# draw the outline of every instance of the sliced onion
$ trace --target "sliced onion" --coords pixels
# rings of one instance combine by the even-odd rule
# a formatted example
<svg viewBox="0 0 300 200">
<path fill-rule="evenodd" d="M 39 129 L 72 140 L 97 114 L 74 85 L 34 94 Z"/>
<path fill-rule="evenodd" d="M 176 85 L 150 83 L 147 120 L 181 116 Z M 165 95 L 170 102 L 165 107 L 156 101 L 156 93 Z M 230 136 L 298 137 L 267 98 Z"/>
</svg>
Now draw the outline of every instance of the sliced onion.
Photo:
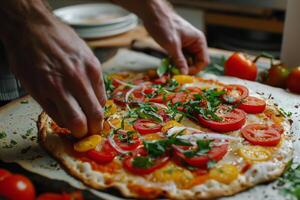
<svg viewBox="0 0 300 200">
<path fill-rule="evenodd" d="M 195 140 L 208 139 L 212 139 L 229 140 L 238 141 L 242 141 L 242 138 L 240 138 L 223 134 L 211 132 L 204 132 L 200 130 L 192 128 L 186 127 L 174 127 L 170 129 L 169 129 L 167 133 L 168 135 L 169 136 L 179 131 L 186 130 L 194 131 L 194 133 L 193 134 L 185 135 L 181 135 L 177 137 L 179 138 L 189 140 Z"/>
<path fill-rule="evenodd" d="M 115 81 L 122 85 L 124 85 L 130 87 L 137 87 L 135 85 L 127 83 L 118 79 L 114 79 Z"/>
<path fill-rule="evenodd" d="M 146 82 L 144 83 L 143 83 L 137 86 L 132 87 L 126 94 L 125 97 L 126 106 L 128 110 L 131 110 L 130 106 L 128 105 L 129 101 L 129 97 L 133 91 L 142 87 L 146 84 L 150 82 Z"/>
<path fill-rule="evenodd" d="M 131 151 L 126 151 L 121 149 L 115 142 L 113 138 L 114 134 L 109 134 L 109 135 L 108 139 L 111 146 L 117 151 L 122 154 L 126 154 L 130 152 Z"/>
</svg>

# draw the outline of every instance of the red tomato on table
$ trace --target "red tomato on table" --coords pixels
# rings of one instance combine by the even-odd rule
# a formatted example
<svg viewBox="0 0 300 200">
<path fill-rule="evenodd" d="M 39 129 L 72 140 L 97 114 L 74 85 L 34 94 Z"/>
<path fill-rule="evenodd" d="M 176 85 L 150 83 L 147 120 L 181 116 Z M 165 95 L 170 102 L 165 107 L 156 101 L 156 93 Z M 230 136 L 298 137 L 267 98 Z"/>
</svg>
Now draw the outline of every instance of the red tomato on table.
<svg viewBox="0 0 300 200">
<path fill-rule="evenodd" d="M 0 182 L 0 196 L 4 197 L 10 200 L 34 200 L 35 198 L 35 190 L 33 185 L 29 179 L 21 175 L 16 174 L 7 177 L 1 181 Z"/>
<path fill-rule="evenodd" d="M 258 69 L 257 70 L 257 65 L 254 63 L 243 54 L 238 52 L 236 52 L 228 58 L 228 59 L 225 63 L 224 67 L 224 71 L 225 75 L 230 76 L 238 77 L 239 78 L 254 81 L 256 80 L 257 73 Z"/>
<path fill-rule="evenodd" d="M 287 87 L 291 92 L 300 94 L 300 67 L 296 67 L 298 68 L 293 69 L 289 75 L 287 81 Z"/>
<path fill-rule="evenodd" d="M 11 173 L 8 171 L 4 169 L 0 169 L 0 181 L 1 181 L 10 176 L 11 176 Z"/>
</svg>

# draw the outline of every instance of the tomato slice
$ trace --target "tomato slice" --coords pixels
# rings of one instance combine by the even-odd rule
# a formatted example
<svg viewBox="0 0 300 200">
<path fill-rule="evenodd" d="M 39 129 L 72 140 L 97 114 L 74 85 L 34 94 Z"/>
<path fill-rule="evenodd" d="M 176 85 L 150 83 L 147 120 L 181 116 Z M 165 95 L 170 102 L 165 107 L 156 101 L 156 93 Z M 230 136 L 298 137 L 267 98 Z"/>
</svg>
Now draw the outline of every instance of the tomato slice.
<svg viewBox="0 0 300 200">
<path fill-rule="evenodd" d="M 162 127 L 162 125 L 158 123 L 148 119 L 140 119 L 136 120 L 133 126 L 135 130 L 139 132 L 139 133 L 143 135 L 146 134 L 156 133 L 160 131 Z"/>
<path fill-rule="evenodd" d="M 93 150 L 89 150 L 91 151 L 86 152 L 86 156 L 90 159 L 94 161 L 99 164 L 105 164 L 110 162 L 114 159 L 117 154 L 116 150 L 109 144 L 108 140 L 107 139 L 104 143 L 102 148 L 101 151 Z"/>
<path fill-rule="evenodd" d="M 244 99 L 244 100 L 238 108 L 242 109 L 243 110 L 248 113 L 255 114 L 260 113 L 264 111 L 266 107 L 266 102 L 262 99 L 260 99 L 256 97 L 249 96 Z"/>
<path fill-rule="evenodd" d="M 209 161 L 218 161 L 222 159 L 227 152 L 228 148 L 228 146 L 227 144 L 223 144 L 218 146 L 213 146 L 212 149 L 207 152 L 207 154 L 201 155 L 197 155 L 190 158 L 184 155 L 184 150 L 177 146 L 174 150 L 175 155 L 180 158 L 187 163 L 192 166 L 197 167 L 201 167 L 206 168 Z"/>
<path fill-rule="evenodd" d="M 208 119 L 205 119 L 203 116 L 199 115 L 198 116 L 199 123 L 215 131 L 222 132 L 227 132 L 237 130 L 239 129 L 245 124 L 246 120 L 246 113 L 242 110 L 238 109 L 234 109 L 230 111 L 228 111 L 229 108 L 225 106 L 220 106 L 219 111 L 217 112 L 221 112 L 220 114 L 216 113 L 218 116 L 222 118 L 222 120 L 220 121 L 216 121 Z"/>
<path fill-rule="evenodd" d="M 252 144 L 256 145 L 267 146 L 275 146 L 279 143 L 281 138 L 281 134 L 279 130 L 276 127 L 263 124 L 252 124 L 245 126 L 241 131 L 241 132 L 244 138 Z"/>
<path fill-rule="evenodd" d="M 162 95 L 164 94 L 160 94 L 157 96 L 149 99 L 150 102 L 159 103 L 165 103 L 171 100 L 175 95 L 176 94 L 170 94 Z"/>
<path fill-rule="evenodd" d="M 136 102 L 144 102 L 145 98 L 144 94 L 143 93 L 143 89 L 137 89 L 139 90 L 134 90 L 131 95 L 130 99 L 132 99 L 129 101 Z"/>
<path fill-rule="evenodd" d="M 125 89 L 116 89 L 112 94 L 112 98 L 115 103 L 120 106 L 126 106 L 125 98 L 126 94 L 129 91 Z"/>
<path fill-rule="evenodd" d="M 225 87 L 225 91 L 226 93 L 222 95 L 223 100 L 227 103 L 231 104 L 235 104 L 241 101 L 241 100 L 246 98 L 249 94 L 249 93 L 248 89 L 244 86 L 240 85 L 236 85 L 232 84 L 233 85 L 228 85 Z"/>
<path fill-rule="evenodd" d="M 135 152 L 133 156 L 128 157 L 124 159 L 123 163 L 123 167 L 128 171 L 134 174 L 142 175 L 146 175 L 151 173 L 161 168 L 166 165 L 169 161 L 170 160 L 169 156 L 165 156 L 157 158 L 156 157 L 153 161 L 152 159 L 153 164 L 152 166 L 143 168 L 141 167 L 137 167 L 133 165 L 133 160 L 137 157 L 146 157 L 147 155 L 147 153 L 145 149 L 144 148 L 140 148 Z"/>
<path fill-rule="evenodd" d="M 120 130 L 118 130 L 116 134 L 114 134 L 113 138 L 117 146 L 123 150 L 128 151 L 135 150 L 141 143 L 141 141 L 136 132 L 133 132 L 131 131 L 132 134 L 130 135 L 126 134 L 128 133 L 128 131 Z"/>
</svg>

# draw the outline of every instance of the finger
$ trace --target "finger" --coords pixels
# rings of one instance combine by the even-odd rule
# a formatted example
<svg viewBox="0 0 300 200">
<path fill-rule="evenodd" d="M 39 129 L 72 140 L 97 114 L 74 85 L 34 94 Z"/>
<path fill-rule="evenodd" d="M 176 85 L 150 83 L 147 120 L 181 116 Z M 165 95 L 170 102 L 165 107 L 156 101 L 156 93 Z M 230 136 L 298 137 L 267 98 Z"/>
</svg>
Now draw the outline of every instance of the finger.
<svg viewBox="0 0 300 200">
<path fill-rule="evenodd" d="M 77 67 L 76 70 L 78 71 L 69 70 L 68 75 L 68 80 L 72 80 L 72 82 L 70 81 L 66 81 L 65 83 L 72 94 L 76 99 L 79 103 L 80 106 L 84 112 L 87 118 L 87 120 L 88 130 L 90 134 L 95 134 L 99 133 L 102 129 L 102 121 L 104 117 L 103 110 L 97 98 L 89 80 L 83 68 L 84 67 Z"/>
<path fill-rule="evenodd" d="M 188 72 L 188 65 L 186 60 L 183 54 L 182 49 L 182 48 L 179 42 L 170 43 L 172 44 L 165 48 L 166 49 L 172 58 L 172 59 L 175 64 L 177 68 L 179 68 L 182 74 L 187 74 Z"/>
<path fill-rule="evenodd" d="M 104 81 L 103 79 L 101 66 L 97 58 L 95 58 L 95 60 L 89 64 L 88 64 L 86 68 L 86 72 L 89 78 L 95 94 L 101 106 L 104 107 L 107 99 Z"/>
</svg>

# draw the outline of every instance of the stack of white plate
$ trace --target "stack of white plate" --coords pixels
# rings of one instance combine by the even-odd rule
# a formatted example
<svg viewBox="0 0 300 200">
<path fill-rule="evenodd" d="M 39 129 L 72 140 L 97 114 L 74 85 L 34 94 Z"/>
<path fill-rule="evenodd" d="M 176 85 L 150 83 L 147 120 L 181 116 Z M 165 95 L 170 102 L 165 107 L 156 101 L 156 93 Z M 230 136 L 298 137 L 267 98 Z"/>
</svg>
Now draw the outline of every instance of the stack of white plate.
<svg viewBox="0 0 300 200">
<path fill-rule="evenodd" d="M 64 22 L 72 26 L 75 30 L 82 38 L 89 39 L 106 37 L 124 33 L 136 27 L 138 22 L 137 17 L 133 14 L 115 5 L 107 3 L 98 3 L 96 4 L 82 4 L 69 6 L 61 8 L 54 10 L 54 14 Z"/>
</svg>

